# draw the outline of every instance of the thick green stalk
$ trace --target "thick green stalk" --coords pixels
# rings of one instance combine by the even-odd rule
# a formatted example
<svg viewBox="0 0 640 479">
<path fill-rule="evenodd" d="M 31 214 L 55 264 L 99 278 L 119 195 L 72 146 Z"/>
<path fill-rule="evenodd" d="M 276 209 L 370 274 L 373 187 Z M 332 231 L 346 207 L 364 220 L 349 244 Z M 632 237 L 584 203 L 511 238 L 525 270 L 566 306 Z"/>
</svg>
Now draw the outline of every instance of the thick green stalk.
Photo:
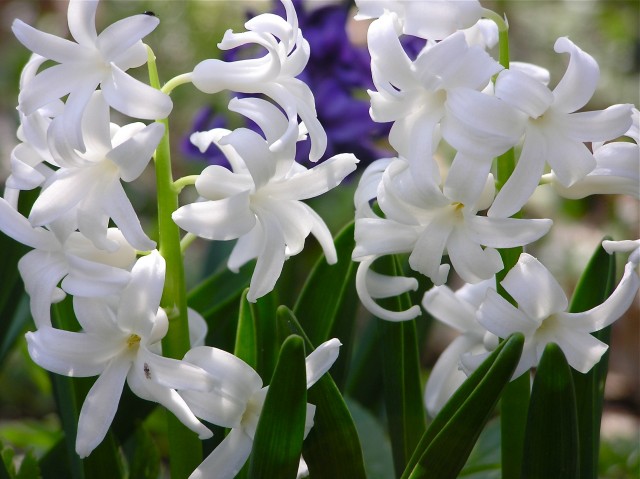
<svg viewBox="0 0 640 479">
<path fill-rule="evenodd" d="M 167 334 L 162 340 L 163 354 L 168 357 L 181 359 L 190 348 L 185 279 L 179 229 L 170 216 L 179 207 L 177 191 L 174 187 L 171 162 L 168 118 L 160 121 L 165 127 L 165 133 L 156 151 L 155 162 L 158 207 L 159 251 L 166 262 L 165 283 L 161 303 L 169 318 L 169 326 Z M 183 425 L 174 415 L 167 413 L 170 456 L 171 479 L 186 479 L 202 460 L 201 444 L 196 434 Z M 153 53 L 149 48 L 149 62 L 150 82 L 153 87 L 160 89 L 160 83 Z"/>
</svg>

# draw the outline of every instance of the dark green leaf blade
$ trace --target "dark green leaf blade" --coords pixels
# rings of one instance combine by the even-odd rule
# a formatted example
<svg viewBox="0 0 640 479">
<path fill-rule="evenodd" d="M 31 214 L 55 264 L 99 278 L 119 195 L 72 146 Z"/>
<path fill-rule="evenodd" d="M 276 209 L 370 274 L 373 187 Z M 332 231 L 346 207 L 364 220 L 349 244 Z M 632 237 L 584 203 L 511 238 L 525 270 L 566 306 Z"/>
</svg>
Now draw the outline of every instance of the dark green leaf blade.
<svg viewBox="0 0 640 479">
<path fill-rule="evenodd" d="M 276 478 L 287 479 L 296 477 L 302 450 L 306 412 L 307 397 L 304 341 L 300 336 L 292 335 L 283 343 L 257 426 L 249 467 L 249 478 Z"/>
<path fill-rule="evenodd" d="M 234 355 L 245 362 L 255 370 L 258 370 L 257 330 L 256 317 L 253 305 L 246 300 L 248 288 L 242 294 L 240 301 L 234 351 Z"/>
<path fill-rule="evenodd" d="M 500 344 L 496 350 L 465 381 L 437 415 L 423 436 L 402 477 L 414 479 L 421 478 L 455 479 L 463 467 L 477 439 L 491 415 L 505 387 L 508 383 L 520 359 L 525 338 L 520 334 L 514 334 Z"/>
<path fill-rule="evenodd" d="M 582 479 L 597 479 L 598 471 L 600 436 L 600 427 L 604 397 L 604 387 L 607 374 L 609 354 L 608 350 L 590 372 L 583 374 L 577 371 L 572 371 L 576 395 L 576 401 L 578 413 L 578 428 L 580 436 L 580 470 Z M 569 309 L 570 312 L 581 312 L 586 311 L 604 302 L 614 290 L 616 274 L 615 255 L 609 255 L 599 244 L 582 274 L 574 291 Z M 604 343 L 609 344 L 611 326 L 592 334 Z"/>
<path fill-rule="evenodd" d="M 579 479 L 579 462 L 578 429 L 575 392 L 570 368 L 560 347 L 554 343 L 549 343 L 546 347 L 537 369 L 533 385 L 526 429 L 522 479 Z"/>
<path fill-rule="evenodd" d="M 308 392 L 308 402 L 316 406 L 316 411 L 314 417 L 314 425 L 303 444 L 303 454 L 308 466 L 311 477 L 339 479 L 366 479 L 361 446 L 352 416 L 342 396 L 330 374 L 324 374 Z M 278 320 L 280 327 L 290 333 L 299 335 L 304 338 L 308 350 L 313 350 L 314 346 L 309 340 L 293 312 L 284 306 L 280 306 L 278 310 Z"/>
</svg>

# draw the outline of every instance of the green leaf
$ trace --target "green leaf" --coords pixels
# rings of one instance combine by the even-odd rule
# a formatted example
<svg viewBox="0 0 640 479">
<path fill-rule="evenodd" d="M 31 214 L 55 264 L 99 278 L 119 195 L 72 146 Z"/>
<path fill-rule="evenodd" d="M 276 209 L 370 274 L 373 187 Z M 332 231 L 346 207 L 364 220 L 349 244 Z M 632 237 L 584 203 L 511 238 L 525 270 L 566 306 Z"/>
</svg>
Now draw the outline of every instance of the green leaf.
<svg viewBox="0 0 640 479">
<path fill-rule="evenodd" d="M 365 470 L 367 479 L 387 479 L 394 476 L 393 460 L 391 452 L 391 445 L 387 434 L 381 422 L 367 409 L 354 400 L 346 397 L 346 402 L 355 424 L 358 434 L 361 439 Z"/>
<path fill-rule="evenodd" d="M 283 343 L 275 370 L 267 393 L 257 426 L 249 468 L 249 478 L 276 478 L 287 479 L 296 477 L 302 450 L 306 412 L 307 395 L 304 341 L 300 336 L 292 335 Z"/>
<path fill-rule="evenodd" d="M 526 430 L 522 475 L 522 479 L 548 479 L 552 478 L 579 479 L 579 459 L 578 430 L 575 393 L 570 368 L 560 347 L 554 343 L 549 343 L 546 347 L 537 369 L 533 385 Z"/>
<path fill-rule="evenodd" d="M 351 259 L 351 254 L 355 246 L 354 233 L 354 224 L 352 221 L 338 233 L 334 241 L 338 260 L 336 264 L 330 265 L 326 262 L 325 254 L 320 255 L 307 279 L 295 304 L 293 310 L 313 344 L 319 344 L 333 337 L 339 338 L 345 346 L 332 370 L 332 375 L 337 385 L 343 385 L 350 356 L 351 340 L 355 324 L 356 313 L 358 302 L 352 299 L 356 297 L 355 284 L 356 265 Z"/>
<path fill-rule="evenodd" d="M 248 290 L 247 288 L 242 294 L 240 304 L 234 351 L 234 355 L 245 362 L 255 370 L 258 370 L 257 330 L 256 315 L 253 304 L 248 302 L 246 298 Z"/>
<path fill-rule="evenodd" d="M 129 477 L 139 479 L 155 479 L 159 478 L 161 457 L 157 446 L 143 424 L 138 424 L 130 441 L 132 448 L 129 461 Z"/>
<path fill-rule="evenodd" d="M 230 303 L 234 303 L 241 296 L 242 292 L 248 285 L 253 272 L 254 262 L 251 262 L 241 268 L 238 273 L 232 272 L 225 267 L 214 273 L 190 290 L 187 296 L 188 305 L 200 313 L 205 319 L 209 319 Z"/>
<path fill-rule="evenodd" d="M 580 470 L 582 479 L 597 479 L 598 475 L 599 450 L 600 444 L 600 427 L 604 397 L 604 388 L 608 366 L 609 351 L 607 351 L 600 361 L 592 370 L 585 374 L 576 371 L 572 371 L 578 414 L 578 428 L 580 436 Z M 582 274 L 575 289 L 569 309 L 570 312 L 581 312 L 586 311 L 604 302 L 614 290 L 616 274 L 615 255 L 609 255 L 599 244 Z M 592 334 L 604 343 L 609 344 L 611 326 Z"/>
<path fill-rule="evenodd" d="M 468 377 L 434 419 L 423 436 L 402 477 L 414 479 L 421 478 L 454 479 L 462 469 L 472 449 L 494 409 L 506 385 L 509 381 L 520 359 L 524 342 L 523 334 L 514 334 L 500 344 L 496 350 Z"/>
<path fill-rule="evenodd" d="M 395 322 L 376 319 L 380 341 L 382 345 L 382 362 L 383 390 L 388 427 L 391 440 L 395 472 L 400 477 L 426 429 L 426 419 L 420 375 L 420 366 L 417 339 L 416 320 Z M 397 275 L 401 271 L 396 257 L 389 257 L 379 260 L 386 274 Z M 407 293 L 391 300 L 399 310 L 407 310 L 411 305 L 411 299 Z"/>
<path fill-rule="evenodd" d="M 366 478 L 362 453 L 360 443 L 354 422 L 347 406 L 331 375 L 327 373 L 321 377 L 318 381 L 309 391 L 307 397 L 308 402 L 315 405 L 314 425 L 303 444 L 303 454 L 308 466 L 311 477 L 339 479 L 362 479 Z M 308 350 L 314 350 L 313 345 L 306 335 L 293 312 L 284 306 L 280 306 L 278 310 L 278 320 L 281 328 L 304 338 Z"/>
</svg>

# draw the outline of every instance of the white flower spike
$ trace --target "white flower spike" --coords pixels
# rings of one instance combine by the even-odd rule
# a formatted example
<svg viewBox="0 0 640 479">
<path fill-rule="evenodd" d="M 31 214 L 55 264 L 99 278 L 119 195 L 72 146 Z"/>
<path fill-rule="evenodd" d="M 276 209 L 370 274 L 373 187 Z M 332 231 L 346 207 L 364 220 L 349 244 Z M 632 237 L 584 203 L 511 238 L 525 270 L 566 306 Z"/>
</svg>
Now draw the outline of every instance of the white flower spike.
<svg viewBox="0 0 640 479">
<path fill-rule="evenodd" d="M 216 386 L 209 392 L 179 391 L 196 416 L 214 424 L 232 429 L 223 441 L 198 467 L 188 479 L 203 479 L 215 477 L 217 479 L 231 479 L 238 473 L 250 455 L 256 430 L 268 388 L 262 386 L 262 379 L 249 365 L 228 352 L 215 348 L 205 346 L 191 349 L 185 356 L 184 360 L 206 370 L 216 380 Z M 306 358 L 307 389 L 311 387 L 333 364 L 337 358 L 341 344 L 337 339 L 331 339 L 321 345 Z M 307 412 L 304 437 L 312 428 L 315 406 L 307 403 Z"/>
<path fill-rule="evenodd" d="M 60 168 L 48 178 L 29 215 L 29 219 L 34 226 L 46 225 L 68 215 L 74 218 L 81 233 L 93 241 L 99 248 L 110 249 L 116 246 L 105 237 L 109 218 L 113 219 L 131 245 L 142 252 L 155 248 L 155 242 L 149 239 L 142 229 L 139 219 L 122 186 L 121 181 L 129 182 L 139 177 L 148 163 L 164 132 L 164 125 L 155 122 L 147 126 L 139 122 L 120 127 L 109 122 L 109 109 L 101 92 L 94 92 L 90 101 L 82 125 L 87 144 L 86 153 L 80 153 L 68 144 L 63 135 L 57 135 L 59 127 L 63 126 L 59 118 L 54 119 L 50 127 L 50 145 L 53 156 Z"/>
<path fill-rule="evenodd" d="M 103 439 L 115 415 L 125 379 L 133 392 L 143 399 L 158 402 L 175 414 L 177 418 L 203 439 L 211 437 L 211 432 L 197 420 L 175 389 L 190 389 L 206 391 L 213 387 L 213 380 L 203 369 L 183 361 L 167 358 L 160 355 L 160 341 L 167 332 L 168 322 L 167 315 L 159 305 L 164 283 L 165 261 L 156 250 L 139 260 L 133 268 L 131 280 L 120 296 L 115 296 L 105 299 L 74 298 L 74 311 L 82 328 L 82 332 L 71 332 L 47 327 L 26 334 L 30 356 L 37 364 L 54 373 L 76 377 L 99 376 L 86 398 L 80 413 L 76 443 L 76 453 L 85 458 Z"/>
<path fill-rule="evenodd" d="M 586 53 L 564 36 L 556 41 L 554 48 L 557 53 L 570 53 L 570 61 L 564 76 L 553 91 L 535 79 L 520 71 L 506 70 L 499 74 L 495 87 L 495 95 L 525 113 L 528 117 L 523 124 L 524 142 L 516 167 L 509 179 L 500 191 L 488 213 L 489 216 L 508 217 L 518 212 L 530 197 L 541 179 L 545 164 L 549 164 L 559 182 L 565 187 L 569 187 L 593 171 L 597 164 L 591 152 L 584 143 L 611 140 L 625 133 L 631 125 L 632 104 L 615 105 L 601 111 L 575 112 L 587 104 L 595 91 L 599 76 L 599 68 L 595 59 Z"/>
<path fill-rule="evenodd" d="M 251 130 L 241 128 L 232 132 L 220 129 L 194 134 L 192 140 L 203 152 L 212 142 L 220 147 L 232 166 L 232 171 L 217 165 L 206 167 L 194 185 L 203 200 L 180 207 L 171 215 L 179 227 L 200 237 L 213 240 L 239 239 L 228 260 L 228 267 L 234 271 L 253 258 L 257 258 L 256 268 L 253 274 L 247 299 L 253 302 L 272 290 L 281 272 L 285 259 L 302 251 L 307 235 L 312 234 L 318 239 L 330 264 L 338 260 L 331 235 L 323 220 L 302 200 L 318 196 L 337 186 L 346 176 L 355 170 L 358 161 L 352 154 L 339 154 L 308 170 L 294 161 L 295 138 L 286 143 L 280 152 L 270 151 L 269 146 L 274 138 L 278 138 L 287 127 L 287 119 L 273 104 L 261 99 L 244 99 L 236 101 L 230 106 L 254 120 L 265 131 L 266 139 Z"/>
<path fill-rule="evenodd" d="M 81 120 L 94 90 L 99 84 L 108 104 L 115 109 L 131 117 L 143 119 L 164 119 L 172 110 L 172 100 L 166 95 L 124 73 L 127 69 L 143 65 L 147 60 L 147 51 L 141 39 L 155 29 L 160 22 L 155 16 L 143 14 L 131 16 L 111 25 L 98 35 L 94 26 L 98 0 L 70 0 L 67 14 L 69 29 L 75 42 L 42 32 L 16 19 L 12 25 L 13 32 L 20 42 L 35 53 L 58 64 L 42 71 L 24 86 L 19 97 L 19 109 L 28 116 L 38 109 L 68 94 L 62 118 L 65 135 L 74 149 L 85 151 L 85 145 L 81 127 Z"/>
<path fill-rule="evenodd" d="M 222 49 L 229 49 L 252 43 L 262 46 L 267 50 L 267 54 L 260 58 L 226 62 L 216 59 L 204 60 L 194 68 L 191 79 L 195 87 L 206 93 L 215 93 L 226 89 L 237 92 L 255 94 L 261 93 L 271 98 L 282 107 L 288 118 L 288 128 L 270 144 L 271 151 L 277 151 L 298 136 L 298 115 L 301 118 L 312 140 L 310 160 L 317 161 L 325 151 L 327 143 L 326 133 L 317 118 L 313 94 L 306 84 L 295 77 L 301 73 L 309 59 L 309 44 L 303 37 L 298 25 L 297 15 L 291 0 L 281 0 L 286 10 L 286 20 L 273 14 L 268 13 L 256 16 L 244 24 L 249 32 L 235 33 L 228 29 L 218 47 Z"/>
<path fill-rule="evenodd" d="M 73 232 L 65 223 L 53 224 L 47 229 L 41 227 L 33 228 L 29 221 L 4 200 L 0 197 L 0 230 L 17 241 L 35 249 L 22 257 L 18 263 L 18 268 L 25 284 L 25 290 L 29 294 L 31 313 L 37 327 L 51 326 L 50 313 L 51 303 L 64 298 L 64 292 L 82 297 L 98 297 L 116 294 L 124 288 L 130 279 L 129 271 L 135 261 L 135 250 L 126 241 L 119 230 L 111 228 L 106 232 L 108 240 L 118 247 L 111 252 L 98 249 L 86 238 L 78 232 Z M 62 291 L 56 287 L 61 280 Z"/>
<path fill-rule="evenodd" d="M 537 365 L 547 344 L 553 342 L 561 348 L 571 367 L 582 373 L 589 372 L 609 347 L 588 333 L 601 330 L 621 317 L 631 304 L 638 290 L 640 281 L 632 263 L 627 263 L 622 279 L 615 290 L 605 302 L 585 312 L 575 313 L 566 312 L 568 301 L 561 287 L 546 268 L 535 258 L 523 252 L 518 262 L 501 283 L 504 288 L 518 304 L 517 308 L 503 298 L 496 291 L 489 290 L 485 299 L 478 311 L 478 321 L 489 331 L 499 337 L 505 338 L 513 333 L 520 332 L 526 337 L 522 356 L 512 378 L 516 378 Z M 476 363 L 478 358 L 462 357 L 462 363 L 468 366 Z"/>
</svg>

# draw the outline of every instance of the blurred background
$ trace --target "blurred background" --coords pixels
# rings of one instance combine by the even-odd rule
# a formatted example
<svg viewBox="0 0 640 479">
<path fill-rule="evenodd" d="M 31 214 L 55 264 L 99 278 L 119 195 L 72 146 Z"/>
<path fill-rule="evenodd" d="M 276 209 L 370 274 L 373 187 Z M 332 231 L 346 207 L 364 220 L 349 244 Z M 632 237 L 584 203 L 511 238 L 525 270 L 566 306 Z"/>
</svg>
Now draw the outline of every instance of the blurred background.
<svg viewBox="0 0 640 479">
<path fill-rule="evenodd" d="M 481 3 L 486 7 L 507 16 L 510 25 L 511 59 L 540 64 L 550 70 L 552 88 L 562 76 L 566 67 L 566 59 L 552 51 L 557 37 L 566 36 L 597 60 L 601 69 L 599 88 L 586 110 L 602 109 L 616 103 L 640 103 L 640 7 L 637 0 L 590 0 L 552 1 L 507 0 Z M 102 1 L 98 12 L 97 23 L 98 32 L 121 17 L 152 10 L 161 20 L 160 26 L 144 40 L 156 53 L 161 80 L 166 81 L 176 75 L 190 71 L 202 59 L 222 56 L 216 46 L 226 29 L 241 31 L 248 12 L 258 13 L 272 9 L 275 3 L 268 1 Z M 580 201 L 562 201 L 550 191 L 540 187 L 528 208 L 530 217 L 546 216 L 550 210 L 556 219 L 551 233 L 535 245 L 535 252 L 544 264 L 557 276 L 569 294 L 592 252 L 606 233 L 616 239 L 639 238 L 638 202 L 631 197 L 590 197 Z M 625 478 L 640 462 L 640 317 L 637 301 L 629 313 L 614 325 L 609 375 L 606 388 L 607 409 L 603 422 L 602 478 Z M 14 348 L 8 359 L 0 365 L 0 439 L 18 448 L 31 447 L 37 454 L 45 451 L 57 438 L 59 433 L 47 375 L 30 362 L 23 339 Z M 61 0 L 0 0 L 0 182 L 7 177 L 11 150 L 16 145 L 18 77 L 30 54 L 11 34 L 11 22 L 17 17 L 38 29 L 67 38 L 66 2 Z M 174 110 L 171 117 L 171 132 L 174 151 L 175 177 L 198 173 L 210 160 L 185 149 L 185 140 L 198 122 L 203 123 L 203 113 L 216 117 L 205 121 L 221 121 L 234 126 L 239 119 L 224 116 L 229 96 L 224 93 L 212 96 L 205 95 L 187 85 L 173 92 Z M 362 51 L 349 59 L 366 57 L 366 23 L 349 21 L 350 15 L 339 15 L 330 20 L 318 19 L 317 11 L 334 1 L 306 0 L 300 23 L 305 33 L 304 20 L 316 30 L 316 41 L 330 45 L 331 36 L 344 29 L 348 30 L 348 48 Z M 313 205 L 335 233 L 353 217 L 352 195 L 356 184 L 355 179 Z M 155 188 L 152 171 L 127 187 L 135 207 L 142 211 L 153 211 L 153 197 L 147 194 Z M 431 367 L 440 352 L 453 337 L 450 331 L 435 325 L 424 348 L 425 368 Z M 198 254 L 206 254 L 207 244 L 196 242 L 194 254 L 189 256 L 193 273 L 190 282 L 195 284 L 203 272 Z M 377 140 L 385 131 L 378 125 L 371 125 L 371 154 L 385 151 L 385 145 Z M 359 135 L 335 145 L 334 153 L 362 148 L 363 135 Z M 360 108 L 366 108 L 365 79 L 362 88 L 351 91 Z M 144 80 L 147 76 L 146 69 L 128 71 Z M 341 20 L 343 24 L 328 28 L 323 22 Z M 354 60 L 349 67 L 350 74 L 361 65 Z M 317 93 L 316 100 L 331 105 L 329 100 Z M 150 221 L 145 226 L 151 232 L 155 225 Z M 346 10 L 352 7 L 347 2 L 339 4 Z M 368 76 L 365 61 L 361 75 Z M 331 124 L 324 124 L 331 137 Z"/>
</svg>

